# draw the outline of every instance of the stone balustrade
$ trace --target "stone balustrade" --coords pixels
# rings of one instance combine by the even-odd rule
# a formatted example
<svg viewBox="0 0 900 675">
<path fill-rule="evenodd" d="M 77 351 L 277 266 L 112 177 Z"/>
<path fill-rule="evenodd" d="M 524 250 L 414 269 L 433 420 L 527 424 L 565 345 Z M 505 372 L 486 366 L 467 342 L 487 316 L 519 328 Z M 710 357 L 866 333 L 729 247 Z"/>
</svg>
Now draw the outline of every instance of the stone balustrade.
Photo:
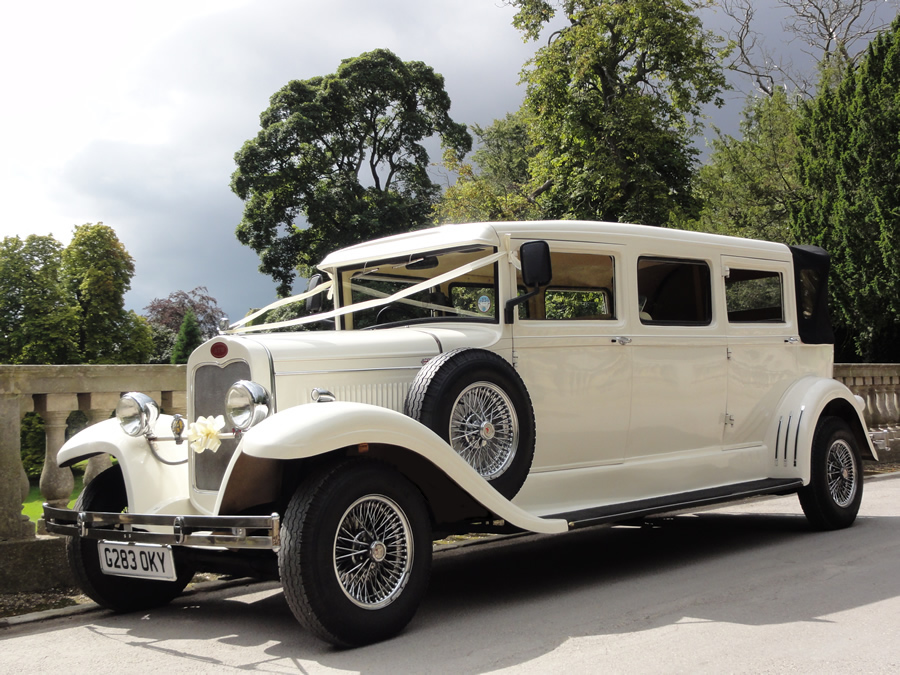
<svg viewBox="0 0 900 675">
<path fill-rule="evenodd" d="M 92 424 L 109 418 L 122 392 L 137 390 L 152 395 L 166 412 L 185 414 L 186 366 L 152 365 L 0 366 L 0 540 L 14 540 L 35 537 L 34 528 L 21 511 L 29 490 L 29 484 L 21 461 L 20 446 L 20 422 L 27 412 L 36 411 L 44 419 L 46 435 L 46 457 L 40 481 L 41 496 L 50 503 L 65 504 L 70 497 L 74 483 L 71 470 L 57 466 L 56 455 L 64 441 L 66 419 L 72 410 L 82 410 Z M 890 458 L 890 452 L 900 452 L 900 364 L 836 364 L 833 375 L 866 401 L 865 421 L 883 449 L 882 459 Z M 92 458 L 86 473 L 86 480 L 108 465 L 108 457 Z"/>
<path fill-rule="evenodd" d="M 43 418 L 46 437 L 46 456 L 40 480 L 41 493 L 45 500 L 53 504 L 66 504 L 70 498 L 74 484 L 71 470 L 57 466 L 56 456 L 65 439 L 66 421 L 71 411 L 82 410 L 91 424 L 110 418 L 122 393 L 137 390 L 152 395 L 165 412 L 186 414 L 185 386 L 186 367 L 165 365 L 72 365 L 62 366 L 26 365 L 22 366 L 0 366 L 0 540 L 15 540 L 35 537 L 35 528 L 21 512 L 29 490 L 29 483 L 22 464 L 20 447 L 21 421 L 27 412 L 36 412 Z M 91 458 L 86 473 L 86 480 L 108 465 L 109 457 Z"/>
<path fill-rule="evenodd" d="M 866 403 L 865 420 L 879 450 L 885 450 L 882 455 L 900 451 L 900 364 L 836 364 L 834 368 L 834 378 L 843 383 L 855 394 L 863 398 Z"/>
</svg>

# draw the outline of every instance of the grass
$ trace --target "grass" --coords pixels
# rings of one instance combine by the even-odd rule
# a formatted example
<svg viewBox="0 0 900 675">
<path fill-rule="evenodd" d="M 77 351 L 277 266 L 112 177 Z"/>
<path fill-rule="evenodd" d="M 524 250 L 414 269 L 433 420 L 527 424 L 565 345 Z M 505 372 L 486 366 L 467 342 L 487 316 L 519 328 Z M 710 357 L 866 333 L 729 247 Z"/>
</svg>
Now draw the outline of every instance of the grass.
<svg viewBox="0 0 900 675">
<path fill-rule="evenodd" d="M 32 485 L 22 511 L 22 513 L 28 516 L 31 521 L 36 523 L 43 513 L 42 509 L 43 499 L 38 485 Z M 80 473 L 75 475 L 75 484 L 71 498 L 68 505 L 71 508 L 83 488 L 83 477 Z"/>
</svg>

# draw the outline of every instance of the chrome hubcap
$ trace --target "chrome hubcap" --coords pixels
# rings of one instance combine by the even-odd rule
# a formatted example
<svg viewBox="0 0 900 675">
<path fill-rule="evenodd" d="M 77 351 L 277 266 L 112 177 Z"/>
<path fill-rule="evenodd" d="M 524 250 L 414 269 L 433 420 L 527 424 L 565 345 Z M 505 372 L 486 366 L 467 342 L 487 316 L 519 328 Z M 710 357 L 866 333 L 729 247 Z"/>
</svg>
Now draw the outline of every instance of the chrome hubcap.
<svg viewBox="0 0 900 675">
<path fill-rule="evenodd" d="M 835 504 L 841 507 L 846 507 L 852 503 L 856 495 L 858 484 L 858 476 L 855 458 L 852 451 L 846 442 L 842 440 L 836 440 L 829 449 L 826 461 L 826 478 L 829 491 Z"/>
<path fill-rule="evenodd" d="M 356 605 L 365 609 L 378 609 L 390 604 L 399 597 L 408 580 L 413 560 L 412 538 L 410 524 L 404 512 L 392 499 L 379 495 L 368 495 L 357 500 L 346 510 L 339 524 L 334 543 L 334 568 L 337 579 L 345 595 Z"/>
<path fill-rule="evenodd" d="M 476 382 L 464 389 L 459 395 L 452 408 L 449 433 L 451 445 L 458 454 L 484 478 L 490 480 L 498 477 L 508 469 L 515 455 L 519 437 L 519 425 L 513 405 L 506 393 L 498 386 L 489 382 Z"/>
</svg>

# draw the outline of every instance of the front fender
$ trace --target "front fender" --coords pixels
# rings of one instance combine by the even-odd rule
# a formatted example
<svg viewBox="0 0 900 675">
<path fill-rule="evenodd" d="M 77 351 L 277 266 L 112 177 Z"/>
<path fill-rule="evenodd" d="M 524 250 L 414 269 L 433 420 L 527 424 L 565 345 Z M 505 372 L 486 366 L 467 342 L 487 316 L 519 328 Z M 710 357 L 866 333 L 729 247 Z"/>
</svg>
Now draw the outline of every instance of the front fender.
<svg viewBox="0 0 900 675">
<path fill-rule="evenodd" d="M 186 442 L 179 446 L 172 441 L 154 441 L 156 453 L 168 462 L 186 460 L 173 466 L 159 461 L 151 451 L 150 442 L 143 436 L 135 438 L 124 433 L 117 419 L 110 419 L 88 427 L 68 440 L 59 451 L 57 458 L 60 466 L 68 466 L 84 459 L 100 453 L 107 453 L 114 457 L 122 468 L 128 498 L 129 510 L 136 513 L 193 513 L 197 510 L 188 505 L 189 485 L 187 456 L 188 446 Z M 155 433 L 160 436 L 171 435 L 171 416 L 161 415 L 155 427 Z"/>
<path fill-rule="evenodd" d="M 788 389 L 780 402 L 767 437 L 766 445 L 771 449 L 775 465 L 772 477 L 800 477 L 806 485 L 810 480 L 810 462 L 813 438 L 818 422 L 823 415 L 838 415 L 847 422 L 861 444 L 860 451 L 864 457 L 878 458 L 867 432 L 863 414 L 865 406 L 846 386 L 834 379 L 809 376 L 799 380 Z"/>
<path fill-rule="evenodd" d="M 428 428 L 407 416 L 383 407 L 359 403 L 334 401 L 296 406 L 274 415 L 243 435 L 240 450 L 249 456 L 282 460 L 312 457 L 343 447 L 365 444 L 386 444 L 405 448 L 426 458 L 488 510 L 517 527 L 541 533 L 554 533 L 568 531 L 566 520 L 539 518 L 514 505 L 493 488 L 442 439 Z"/>
</svg>

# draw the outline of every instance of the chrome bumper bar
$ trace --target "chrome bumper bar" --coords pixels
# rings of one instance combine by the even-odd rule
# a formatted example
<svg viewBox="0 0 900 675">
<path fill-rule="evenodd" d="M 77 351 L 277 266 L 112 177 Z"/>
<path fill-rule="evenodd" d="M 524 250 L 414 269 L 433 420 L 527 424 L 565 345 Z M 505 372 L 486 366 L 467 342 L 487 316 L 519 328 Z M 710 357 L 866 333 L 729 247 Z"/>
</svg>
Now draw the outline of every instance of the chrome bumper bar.
<svg viewBox="0 0 900 675">
<path fill-rule="evenodd" d="M 69 509 L 52 507 L 45 503 L 43 509 L 47 532 L 96 540 L 190 546 L 210 546 L 247 549 L 278 549 L 280 545 L 280 516 L 276 513 L 266 516 L 222 516 L 176 515 L 90 512 L 80 512 Z M 167 532 L 153 532 L 140 529 L 149 526 L 167 528 Z"/>
</svg>

